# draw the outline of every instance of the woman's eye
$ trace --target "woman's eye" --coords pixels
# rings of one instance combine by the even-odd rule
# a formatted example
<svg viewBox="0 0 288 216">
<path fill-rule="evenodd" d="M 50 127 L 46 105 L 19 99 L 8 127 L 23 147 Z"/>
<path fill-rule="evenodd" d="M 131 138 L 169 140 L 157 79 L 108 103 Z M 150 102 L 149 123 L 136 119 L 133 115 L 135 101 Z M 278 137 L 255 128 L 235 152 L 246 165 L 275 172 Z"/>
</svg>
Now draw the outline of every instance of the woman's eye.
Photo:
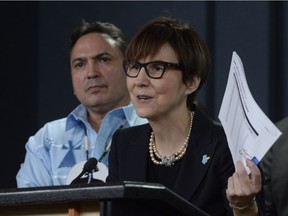
<svg viewBox="0 0 288 216">
<path fill-rule="evenodd" d="M 137 70 L 141 67 L 137 64 L 133 64 L 135 65 L 131 65 L 131 69 L 133 69 Z"/>
<path fill-rule="evenodd" d="M 155 64 L 153 65 L 152 65 L 151 69 L 154 71 L 162 71 L 164 69 L 163 65 Z"/>
</svg>

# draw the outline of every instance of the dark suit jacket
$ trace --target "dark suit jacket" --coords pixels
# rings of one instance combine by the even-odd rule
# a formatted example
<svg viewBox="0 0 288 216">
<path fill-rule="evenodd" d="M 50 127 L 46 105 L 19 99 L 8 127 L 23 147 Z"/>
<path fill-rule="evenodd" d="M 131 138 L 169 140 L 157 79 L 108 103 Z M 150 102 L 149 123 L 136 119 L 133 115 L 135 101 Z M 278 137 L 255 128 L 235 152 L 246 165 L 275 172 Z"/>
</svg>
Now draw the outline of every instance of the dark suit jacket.
<svg viewBox="0 0 288 216">
<path fill-rule="evenodd" d="M 220 125 L 213 122 L 198 110 L 195 110 L 195 114 L 193 122 L 193 126 L 189 141 L 188 147 L 175 185 L 172 190 L 204 211 L 212 215 L 219 216 L 232 215 L 226 196 L 227 181 L 234 171 L 234 166 L 223 128 Z M 106 182 L 133 181 L 147 182 L 147 164 L 150 159 L 148 150 L 151 128 L 148 124 L 128 128 L 119 130 L 114 134 L 109 159 L 109 174 Z M 210 158 L 207 163 L 202 163 L 202 158 L 206 155 Z"/>
<path fill-rule="evenodd" d="M 276 124 L 282 133 L 282 134 L 278 139 L 273 145 L 261 161 L 261 166 L 263 170 L 264 174 L 264 183 L 266 214 L 268 216 L 288 216 L 288 198 L 287 194 L 288 188 L 288 117 L 277 123 Z"/>
</svg>

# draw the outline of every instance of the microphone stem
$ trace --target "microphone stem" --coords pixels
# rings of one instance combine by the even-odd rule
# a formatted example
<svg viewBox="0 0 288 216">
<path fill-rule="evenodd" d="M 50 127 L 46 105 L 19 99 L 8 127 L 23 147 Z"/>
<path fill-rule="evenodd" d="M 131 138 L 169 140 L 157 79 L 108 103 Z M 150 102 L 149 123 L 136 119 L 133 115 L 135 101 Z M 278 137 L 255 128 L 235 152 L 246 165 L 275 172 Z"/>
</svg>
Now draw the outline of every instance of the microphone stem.
<svg viewBox="0 0 288 216">
<path fill-rule="evenodd" d="M 92 179 L 92 172 L 89 172 L 88 174 L 88 178 L 87 183 L 90 184 Z"/>
</svg>

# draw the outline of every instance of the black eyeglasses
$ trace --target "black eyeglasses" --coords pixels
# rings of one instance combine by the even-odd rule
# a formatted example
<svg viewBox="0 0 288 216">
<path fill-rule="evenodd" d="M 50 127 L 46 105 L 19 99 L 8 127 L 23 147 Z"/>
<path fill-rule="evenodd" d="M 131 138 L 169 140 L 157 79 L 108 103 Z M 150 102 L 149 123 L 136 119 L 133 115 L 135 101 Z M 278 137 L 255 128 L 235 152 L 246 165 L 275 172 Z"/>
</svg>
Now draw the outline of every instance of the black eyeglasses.
<svg viewBox="0 0 288 216">
<path fill-rule="evenodd" d="M 126 75 L 131 78 L 135 78 L 138 76 L 141 69 L 143 66 L 145 69 L 145 71 L 149 78 L 158 79 L 162 78 L 163 75 L 167 68 L 171 68 L 180 70 L 182 68 L 180 64 L 173 63 L 161 61 L 155 61 L 149 62 L 142 64 L 138 62 L 123 61 L 124 70 Z"/>
</svg>

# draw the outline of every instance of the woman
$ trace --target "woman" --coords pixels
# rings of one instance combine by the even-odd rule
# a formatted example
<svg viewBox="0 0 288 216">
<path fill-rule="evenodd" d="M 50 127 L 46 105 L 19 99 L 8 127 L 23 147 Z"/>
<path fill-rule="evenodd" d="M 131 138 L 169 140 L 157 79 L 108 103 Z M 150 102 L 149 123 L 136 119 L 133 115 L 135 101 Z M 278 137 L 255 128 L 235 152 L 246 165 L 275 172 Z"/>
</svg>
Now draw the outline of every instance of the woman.
<svg viewBox="0 0 288 216">
<path fill-rule="evenodd" d="M 247 161 L 251 174 L 247 174 L 242 162 L 238 162 L 236 173 L 225 135 L 222 127 L 212 121 L 201 112 L 194 103 L 197 93 L 205 81 L 209 70 L 209 52 L 204 42 L 188 24 L 166 17 L 159 17 L 146 25 L 140 30 L 132 41 L 128 48 L 124 65 L 127 78 L 127 84 L 131 99 L 139 116 L 148 119 L 149 124 L 138 126 L 128 129 L 119 130 L 114 134 L 109 161 L 109 174 L 107 180 L 111 182 L 128 180 L 161 183 L 209 214 L 217 216 L 230 215 L 259 215 L 259 211 L 254 198 L 261 191 L 261 177 L 259 169 L 251 161 Z"/>
</svg>

